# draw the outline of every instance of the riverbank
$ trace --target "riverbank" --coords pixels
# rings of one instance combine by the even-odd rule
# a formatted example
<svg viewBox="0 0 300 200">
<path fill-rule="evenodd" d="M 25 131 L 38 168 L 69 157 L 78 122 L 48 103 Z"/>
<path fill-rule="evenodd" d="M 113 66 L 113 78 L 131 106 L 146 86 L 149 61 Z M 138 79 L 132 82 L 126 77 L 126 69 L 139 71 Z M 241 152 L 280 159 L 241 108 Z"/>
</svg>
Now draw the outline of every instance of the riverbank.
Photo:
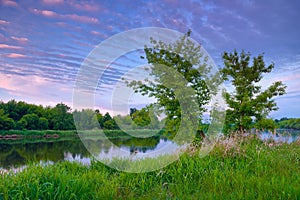
<svg viewBox="0 0 300 200">
<path fill-rule="evenodd" d="M 0 130 L 0 140 L 13 140 L 41 138 L 51 138 L 72 137 L 77 137 L 80 135 L 82 137 L 88 136 L 86 137 L 99 136 L 100 134 L 100 130 L 76 131 L 78 130 Z M 112 138 L 138 136 L 136 137 L 146 138 L 152 136 L 157 136 L 161 135 L 159 131 L 160 130 L 149 130 L 147 129 L 143 130 L 140 129 L 136 130 L 126 130 L 126 132 L 121 130 L 104 130 L 105 137 Z"/>
<path fill-rule="evenodd" d="M 263 141 L 252 137 L 230 138 L 221 140 L 206 157 L 200 158 L 197 149 L 191 148 L 179 160 L 160 170 L 147 173 L 133 174 L 121 172 L 110 168 L 99 162 L 92 162 L 90 166 L 84 166 L 78 163 L 64 162 L 42 167 L 33 164 L 17 174 L 0 174 L 0 199 L 8 199 L 12 198 L 21 199 L 27 198 L 32 199 L 169 199 L 173 198 L 184 199 L 300 199 L 300 140 L 290 144 L 284 143 L 277 143 L 271 140 Z"/>
</svg>

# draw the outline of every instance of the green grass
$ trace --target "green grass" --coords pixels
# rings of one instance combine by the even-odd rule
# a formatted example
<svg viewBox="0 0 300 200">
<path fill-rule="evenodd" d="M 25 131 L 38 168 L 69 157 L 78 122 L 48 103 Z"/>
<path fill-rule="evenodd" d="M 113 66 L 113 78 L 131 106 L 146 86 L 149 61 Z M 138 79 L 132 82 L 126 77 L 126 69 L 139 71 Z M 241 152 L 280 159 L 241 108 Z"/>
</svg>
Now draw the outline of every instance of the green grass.
<svg viewBox="0 0 300 200">
<path fill-rule="evenodd" d="M 75 136 L 78 134 L 76 130 L 0 130 L 0 136 L 9 136 L 13 135 L 18 136 L 22 136 L 22 138 L 37 138 L 42 137 L 46 135 L 52 136 L 55 134 L 61 137 Z M 147 130 L 127 130 L 126 132 L 121 130 L 104 130 L 105 136 L 110 138 L 129 137 L 135 136 L 136 137 L 145 137 L 145 138 L 153 136 L 159 136 L 160 134 L 158 130 L 150 130 L 145 129 Z M 89 130 L 85 131 L 80 131 L 80 134 L 90 136 L 95 136 L 99 135 L 99 131 L 97 130 Z"/>
<path fill-rule="evenodd" d="M 0 174 L 0 199 L 123 199 L 240 199 L 300 199 L 300 141 L 289 144 L 277 144 L 272 141 L 264 142 L 254 138 L 240 138 L 220 141 L 208 156 L 200 158 L 197 149 L 191 148 L 181 158 L 165 168 L 153 172 L 136 174 L 121 172 L 110 168 L 99 162 L 94 162 L 89 166 L 85 166 L 75 163 L 64 162 L 49 166 L 43 167 L 32 164 L 25 170 L 16 174 Z"/>
<path fill-rule="evenodd" d="M 32 136 L 37 136 L 52 135 L 56 134 L 62 136 L 73 135 L 77 134 L 77 131 L 75 130 L 0 130 L 0 135 L 4 136 L 5 135 L 21 135 L 25 137 Z"/>
</svg>

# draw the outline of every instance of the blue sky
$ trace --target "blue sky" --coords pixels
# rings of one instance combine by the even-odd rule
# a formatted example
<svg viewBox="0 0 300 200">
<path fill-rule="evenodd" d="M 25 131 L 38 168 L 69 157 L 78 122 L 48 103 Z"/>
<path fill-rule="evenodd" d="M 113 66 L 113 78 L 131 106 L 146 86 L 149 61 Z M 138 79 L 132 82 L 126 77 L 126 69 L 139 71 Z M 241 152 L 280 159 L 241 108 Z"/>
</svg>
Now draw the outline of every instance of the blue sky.
<svg viewBox="0 0 300 200">
<path fill-rule="evenodd" d="M 261 84 L 265 87 L 275 81 L 281 80 L 288 86 L 286 95 L 276 99 L 280 110 L 270 114 L 273 118 L 290 117 L 300 117 L 300 15 L 300 1 L 272 0 L 227 0 L 211 1 L 207 0 L 183 1 L 178 0 L 144 1 L 133 1 L 129 0 L 117 1 L 84 1 L 62 0 L 20 1 L 0 0 L 0 99 L 6 102 L 11 99 L 22 100 L 32 103 L 47 105 L 54 105 L 60 101 L 72 105 L 72 91 L 80 65 L 94 47 L 112 35 L 135 28 L 150 27 L 162 27 L 176 30 L 185 33 L 188 29 L 192 29 L 192 38 L 200 42 L 215 61 L 218 67 L 222 67 L 221 55 L 224 51 L 243 50 L 249 52 L 254 56 L 264 52 L 266 63 L 275 62 L 275 68 L 272 73 L 267 75 Z M 122 61 L 130 64 L 130 58 L 125 57 Z M 124 69 L 124 63 L 119 63 L 120 70 Z M 115 78 L 112 73 L 111 78 Z"/>
</svg>

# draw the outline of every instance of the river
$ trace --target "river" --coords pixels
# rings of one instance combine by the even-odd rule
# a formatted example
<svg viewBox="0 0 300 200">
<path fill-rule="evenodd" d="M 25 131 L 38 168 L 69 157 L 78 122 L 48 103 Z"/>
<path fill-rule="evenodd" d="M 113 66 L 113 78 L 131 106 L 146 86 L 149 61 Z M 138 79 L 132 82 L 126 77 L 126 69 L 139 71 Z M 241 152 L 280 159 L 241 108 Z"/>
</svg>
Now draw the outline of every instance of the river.
<svg viewBox="0 0 300 200">
<path fill-rule="evenodd" d="M 72 138 L 67 138 L 31 140 L 0 140 L 0 171 L 4 171 L 11 170 L 15 171 L 22 170 L 26 165 L 26 164 L 31 162 L 43 164 L 48 164 L 66 161 L 73 161 L 81 163 L 85 165 L 89 165 L 91 161 L 91 155 L 82 142 L 79 137 L 70 137 Z M 157 136 L 156 137 L 146 138 L 129 138 L 111 139 L 111 140 L 115 146 L 107 143 L 100 139 L 98 140 L 90 140 L 90 145 L 96 146 L 100 155 L 108 158 L 115 154 L 116 150 L 116 146 L 129 155 L 138 153 L 140 155 L 149 154 L 167 146 L 170 149 L 176 149 L 177 146 L 171 141 L 165 138 L 163 139 Z M 277 142 L 285 142 L 290 143 L 296 140 L 300 136 L 300 131 L 282 130 L 278 130 L 276 135 L 269 132 L 263 132 L 258 135 L 263 140 L 273 139 Z"/>
</svg>

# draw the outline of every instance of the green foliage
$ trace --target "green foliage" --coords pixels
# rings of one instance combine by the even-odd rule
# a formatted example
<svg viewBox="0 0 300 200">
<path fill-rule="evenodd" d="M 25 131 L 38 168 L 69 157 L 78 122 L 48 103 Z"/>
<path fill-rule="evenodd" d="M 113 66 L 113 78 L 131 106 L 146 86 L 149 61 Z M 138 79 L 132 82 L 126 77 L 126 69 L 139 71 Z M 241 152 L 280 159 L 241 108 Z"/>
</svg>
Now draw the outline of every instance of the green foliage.
<svg viewBox="0 0 300 200">
<path fill-rule="evenodd" d="M 38 115 L 34 114 L 27 114 L 23 116 L 20 120 L 21 123 L 23 127 L 22 128 L 30 130 L 35 130 L 39 129 L 38 124 L 39 126 L 39 119 Z"/>
<path fill-rule="evenodd" d="M 50 115 L 51 119 L 50 122 L 50 126 L 55 130 L 71 130 L 75 129 L 73 118 L 73 117 L 70 111 L 71 111 L 71 108 L 68 106 L 62 103 L 59 104 L 57 104 L 52 110 L 51 108 Z"/>
<path fill-rule="evenodd" d="M 26 103 L 24 102 L 16 102 L 14 99 L 6 103 L 0 101 L 0 130 L 7 130 L 11 129 L 24 130 L 75 130 L 75 126 L 73 116 L 76 120 L 78 129 L 83 130 L 89 130 L 98 129 L 100 127 L 105 130 L 116 130 L 119 128 L 115 120 L 119 120 L 122 125 L 129 126 L 125 129 L 147 128 L 158 129 L 158 118 L 152 114 L 154 113 L 148 111 L 152 108 L 151 107 L 143 108 L 142 110 L 132 109 L 131 113 L 135 117 L 129 116 L 131 115 L 111 117 L 108 112 L 102 115 L 99 110 L 85 109 L 79 111 L 75 110 L 72 114 L 70 107 L 62 103 L 57 104 L 55 107 L 44 107 Z M 132 117 L 135 120 L 136 126 L 132 122 Z M 17 118 L 17 122 L 13 120 Z M 9 117 L 11 115 L 14 119 Z"/>
<path fill-rule="evenodd" d="M 255 124 L 255 128 L 261 130 L 268 129 L 266 130 L 274 131 L 277 127 L 276 122 L 272 119 L 271 119 L 264 118 L 260 120 Z"/>
<path fill-rule="evenodd" d="M 56 130 L 74 130 L 75 128 L 73 121 L 73 119 L 70 108 L 66 105 L 62 103 L 58 104 L 53 108 L 49 107 L 44 107 L 40 105 L 29 104 L 22 101 L 18 102 L 12 100 L 5 103 L 0 101 L 0 110 L 2 110 L 0 114 L 0 126 L 0 130 L 4 130 L 11 129 L 15 128 L 21 130 L 25 129 L 32 130 L 43 130 L 47 129 Z M 1 124 L 5 124 L 3 127 Z"/>
<path fill-rule="evenodd" d="M 4 110 L 2 109 L 0 109 L 0 130 L 6 130 L 13 129 L 15 126 L 14 120 L 8 117 L 8 114 L 5 114 Z"/>
<path fill-rule="evenodd" d="M 103 116 L 101 123 L 100 121 L 100 126 L 102 123 L 102 127 L 101 128 L 110 130 L 113 129 L 118 129 L 118 126 L 114 119 L 112 118 L 108 112 Z"/>
<path fill-rule="evenodd" d="M 150 124 L 151 120 L 149 115 L 149 111 L 148 113 L 145 108 L 144 108 L 140 110 L 135 112 L 132 114 L 132 118 L 135 124 L 141 127 L 145 127 Z"/>
<path fill-rule="evenodd" d="M 91 109 L 84 109 L 80 111 L 75 110 L 73 113 L 73 116 L 77 123 L 76 126 L 77 129 L 82 130 L 89 130 L 96 129 L 99 127 L 98 122 L 97 114 L 99 114 L 99 112 L 97 113 L 95 112 Z"/>
<path fill-rule="evenodd" d="M 211 91 L 209 91 L 204 79 L 204 75 L 206 75 L 210 72 L 211 68 L 207 63 L 207 59 L 201 51 L 201 47 L 194 44 L 189 38 L 191 32 L 189 32 L 177 41 L 171 44 L 166 44 L 163 42 L 150 38 L 150 41 L 153 45 L 153 47 L 145 47 L 146 59 L 151 66 L 150 69 L 150 74 L 154 80 L 147 79 L 143 81 L 128 81 L 130 86 L 137 92 L 150 97 L 155 97 L 158 105 L 162 108 L 167 116 L 165 131 L 173 134 L 177 131 L 182 119 L 189 122 L 196 124 L 205 109 L 204 106 L 210 99 Z M 188 126 L 185 128 L 188 132 L 192 127 Z M 182 113 L 183 110 L 188 111 L 188 113 Z M 145 126 L 144 122 L 137 122 Z"/>
<path fill-rule="evenodd" d="M 105 121 L 103 125 L 103 128 L 106 129 L 110 130 L 115 129 L 117 129 L 117 126 L 114 120 L 110 119 L 110 120 Z"/>
<path fill-rule="evenodd" d="M 47 125 L 49 125 L 48 120 L 48 119 L 44 117 L 40 117 L 39 120 L 39 125 L 38 126 L 39 130 L 47 130 L 49 126 Z"/>
<path fill-rule="evenodd" d="M 136 110 L 131 116 L 133 120 L 134 124 L 138 126 L 138 128 L 145 128 L 158 129 L 159 127 L 159 121 L 156 115 L 152 112 L 150 112 L 150 111 L 152 107 L 150 105 L 149 107 L 143 108 L 140 110 Z"/>
<path fill-rule="evenodd" d="M 262 55 L 258 55 L 257 57 L 253 57 L 253 63 L 250 67 L 250 54 L 243 51 L 239 54 L 235 51 L 231 53 L 224 52 L 223 57 L 225 66 L 222 70 L 222 72 L 224 79 L 231 82 L 234 87 L 234 92 L 224 94 L 229 108 L 227 111 L 226 121 L 227 129 L 238 130 L 242 132 L 250 128 L 253 121 L 259 121 L 267 116 L 269 112 L 278 109 L 273 97 L 285 94 L 286 86 L 279 81 L 275 82 L 265 90 L 261 92 L 261 86 L 258 85 L 263 77 L 263 73 L 270 73 L 274 67 L 274 64 L 266 66 Z"/>
<path fill-rule="evenodd" d="M 300 193 L 299 183 L 300 179 L 299 164 L 300 146 L 296 144 L 285 144 L 270 147 L 255 139 L 240 142 L 230 148 L 230 143 L 218 143 L 215 148 L 208 156 L 201 158 L 197 154 L 193 155 L 185 154 L 177 161 L 162 169 L 147 173 L 124 173 L 108 167 L 100 162 L 92 162 L 90 166 L 84 166 L 77 163 L 63 162 L 52 165 L 44 166 L 30 165 L 23 171 L 15 175 L 11 173 L 1 174 L 0 189 L 0 199 L 300 199 Z M 151 158 L 147 164 L 151 164 Z"/>
<path fill-rule="evenodd" d="M 296 129 L 300 130 L 300 118 L 289 118 L 291 119 L 285 118 L 280 119 L 278 122 L 277 121 L 279 127 L 281 128 L 288 129 Z"/>
</svg>

